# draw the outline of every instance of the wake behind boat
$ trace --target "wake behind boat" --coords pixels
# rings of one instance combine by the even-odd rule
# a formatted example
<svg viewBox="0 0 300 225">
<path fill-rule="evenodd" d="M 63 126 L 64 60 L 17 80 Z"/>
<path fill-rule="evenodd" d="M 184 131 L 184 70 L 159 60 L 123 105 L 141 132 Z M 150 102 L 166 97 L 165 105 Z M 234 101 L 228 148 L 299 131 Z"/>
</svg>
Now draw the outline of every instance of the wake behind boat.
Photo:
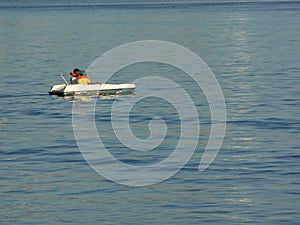
<svg viewBox="0 0 300 225">
<path fill-rule="evenodd" d="M 109 95 L 128 94 L 133 94 L 136 87 L 136 85 L 134 84 L 104 84 L 100 83 L 80 84 L 69 84 L 65 79 L 61 73 L 60 76 L 64 79 L 65 83 L 66 84 L 63 84 L 53 85 L 50 89 L 48 93 L 51 95 L 65 96 L 84 95 Z"/>
</svg>

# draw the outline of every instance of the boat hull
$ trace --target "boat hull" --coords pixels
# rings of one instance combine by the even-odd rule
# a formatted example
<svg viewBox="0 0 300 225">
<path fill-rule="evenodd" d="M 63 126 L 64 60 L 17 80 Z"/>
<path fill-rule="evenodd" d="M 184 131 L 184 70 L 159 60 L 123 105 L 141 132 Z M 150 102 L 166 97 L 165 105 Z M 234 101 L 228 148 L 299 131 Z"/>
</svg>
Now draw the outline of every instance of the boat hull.
<svg viewBox="0 0 300 225">
<path fill-rule="evenodd" d="M 133 94 L 134 90 L 137 86 L 134 84 L 91 84 L 87 85 L 79 84 L 61 84 L 57 85 L 53 85 L 49 91 L 48 93 L 51 95 L 65 96 L 84 95 L 109 95 L 128 94 Z"/>
</svg>

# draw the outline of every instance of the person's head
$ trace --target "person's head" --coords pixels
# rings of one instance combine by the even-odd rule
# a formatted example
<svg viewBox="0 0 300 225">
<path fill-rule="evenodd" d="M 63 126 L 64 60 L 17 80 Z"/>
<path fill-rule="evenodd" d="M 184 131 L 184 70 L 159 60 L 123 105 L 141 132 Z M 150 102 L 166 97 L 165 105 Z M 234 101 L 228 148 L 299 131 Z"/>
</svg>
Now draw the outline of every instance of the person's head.
<svg viewBox="0 0 300 225">
<path fill-rule="evenodd" d="M 76 68 L 73 70 L 73 73 L 79 74 L 80 73 L 80 69 Z"/>
<path fill-rule="evenodd" d="M 84 70 L 80 70 L 80 75 L 86 75 L 86 71 Z"/>
</svg>

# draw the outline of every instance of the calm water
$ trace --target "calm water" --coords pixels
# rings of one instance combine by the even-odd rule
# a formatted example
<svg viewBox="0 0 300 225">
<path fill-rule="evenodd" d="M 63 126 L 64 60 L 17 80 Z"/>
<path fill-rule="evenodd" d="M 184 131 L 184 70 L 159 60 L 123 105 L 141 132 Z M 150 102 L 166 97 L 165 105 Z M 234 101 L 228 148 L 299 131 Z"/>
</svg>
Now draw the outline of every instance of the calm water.
<svg viewBox="0 0 300 225">
<path fill-rule="evenodd" d="M 1 88 L 0 97 L 1 108 L 0 183 L 0 224 L 163 224 L 280 224 L 299 224 L 300 184 L 300 111 L 300 6 L 300 2 L 210 4 L 122 5 L 80 4 L 70 1 L 68 7 L 57 4 L 45 6 L 42 1 L 39 5 L 15 1 L 0 1 L 0 53 Z M 164 76 L 177 81 L 188 90 L 198 108 L 201 125 L 201 135 L 196 152 L 184 169 L 167 181 L 154 185 L 140 188 L 126 187 L 104 179 L 88 166 L 77 147 L 72 128 L 72 101 L 47 95 L 47 91 L 53 83 L 62 83 L 56 74 L 60 72 L 66 73 L 75 67 L 85 68 L 99 56 L 112 48 L 124 43 L 146 39 L 166 40 L 185 46 L 199 55 L 209 66 L 215 74 L 222 87 L 227 105 L 228 119 L 226 135 L 222 148 L 213 164 L 204 172 L 198 172 L 198 164 L 206 144 L 210 127 L 209 108 L 202 93 L 179 71 L 171 67 L 150 63 L 134 65 L 119 72 L 112 78 L 112 82 L 129 82 L 134 79 L 148 75 Z M 181 125 L 173 108 L 162 100 L 150 98 L 133 108 L 132 127 L 137 136 L 146 137 L 149 133 L 146 125 L 153 114 L 165 115 L 171 138 L 165 141 L 159 149 L 146 157 L 140 153 L 128 152 L 115 141 L 110 125 L 110 108 L 114 98 L 98 100 L 96 111 L 97 128 L 114 154 L 127 163 L 144 164 L 161 160 L 170 153 L 179 134 L 176 128 Z M 116 101 L 124 101 L 135 96 L 123 96 Z"/>
</svg>

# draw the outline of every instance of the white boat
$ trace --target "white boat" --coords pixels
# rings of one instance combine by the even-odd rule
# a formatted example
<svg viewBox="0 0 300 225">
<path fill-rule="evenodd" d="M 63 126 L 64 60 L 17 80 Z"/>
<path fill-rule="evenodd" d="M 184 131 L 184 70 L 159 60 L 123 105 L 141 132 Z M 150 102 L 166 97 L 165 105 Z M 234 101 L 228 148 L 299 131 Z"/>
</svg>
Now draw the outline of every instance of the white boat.
<svg viewBox="0 0 300 225">
<path fill-rule="evenodd" d="M 133 94 L 134 90 L 137 86 L 134 84 L 90 84 L 86 85 L 80 84 L 61 84 L 57 85 L 53 85 L 50 90 L 49 93 L 50 95 L 67 96 L 72 96 L 76 94 L 81 95 L 105 95 L 126 94 Z"/>
<path fill-rule="evenodd" d="M 50 89 L 48 93 L 51 95 L 65 96 L 84 95 L 109 95 L 128 94 L 133 94 L 136 87 L 136 85 L 134 84 L 112 84 L 92 83 L 87 85 L 79 84 L 70 84 L 66 81 L 62 75 L 60 76 L 65 80 L 65 84 L 63 84 L 53 85 Z"/>
</svg>

